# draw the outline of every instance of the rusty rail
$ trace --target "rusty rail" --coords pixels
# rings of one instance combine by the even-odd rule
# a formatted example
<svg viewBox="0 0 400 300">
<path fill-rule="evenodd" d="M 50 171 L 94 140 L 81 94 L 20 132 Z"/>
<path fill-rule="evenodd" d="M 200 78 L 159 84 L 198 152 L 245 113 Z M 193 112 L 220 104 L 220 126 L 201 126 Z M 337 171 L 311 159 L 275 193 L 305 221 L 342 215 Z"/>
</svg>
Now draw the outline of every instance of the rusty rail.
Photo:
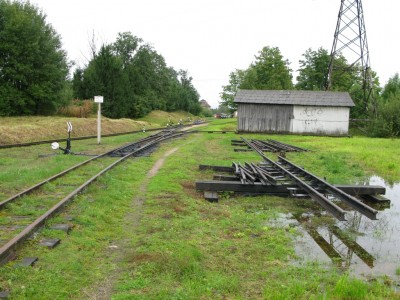
<svg viewBox="0 0 400 300">
<path fill-rule="evenodd" d="M 247 142 L 250 143 L 256 147 L 263 152 L 302 152 L 307 151 L 309 150 L 305 149 L 288 144 L 280 142 L 275 140 L 269 139 L 266 141 L 255 139 L 251 139 L 251 140 Z M 233 140 L 231 142 L 232 146 L 246 146 L 246 142 L 244 144 L 243 139 L 241 141 Z M 235 151 L 239 151 L 239 149 L 235 149 Z"/>
<path fill-rule="evenodd" d="M 61 200 L 42 215 L 35 220 L 29 225 L 27 226 L 19 233 L 0 248 L 0 265 L 6 263 L 12 256 L 13 252 L 15 252 L 17 248 L 39 228 L 43 226 L 47 220 L 60 211 L 64 206 L 72 201 L 74 197 L 83 191 L 88 186 L 92 183 L 99 177 L 114 167 L 130 157 L 151 147 L 167 139 L 183 135 L 184 133 L 165 135 L 157 138 L 144 144 L 140 148 L 133 151 L 120 158 L 108 166 L 88 180 Z M 47 179 L 39 184 L 35 185 L 35 189 L 49 181 Z M 63 175 L 68 171 L 68 173 L 79 166 L 75 166 L 65 171 Z M 98 157 L 83 162 L 86 163 Z M 107 155 L 109 152 L 100 155 L 102 156 Z M 14 198 L 17 198 L 22 194 L 20 193 Z M 50 178 L 53 180 L 55 176 Z"/>
<path fill-rule="evenodd" d="M 279 160 L 281 163 L 294 169 L 296 172 L 301 173 L 309 178 L 313 181 L 319 186 L 326 191 L 328 191 L 347 204 L 364 215 L 371 219 L 376 220 L 376 216 L 378 211 L 368 206 L 354 197 L 346 193 L 325 181 L 318 177 L 303 169 L 284 158 L 279 155 Z"/>
<path fill-rule="evenodd" d="M 312 184 L 318 186 L 318 189 L 326 191 L 332 194 L 336 198 L 342 201 L 369 218 L 375 220 L 378 211 L 366 205 L 354 197 L 346 193 L 332 185 L 292 163 L 279 155 L 279 163 L 276 163 L 263 154 L 262 150 L 243 138 L 242 139 L 245 143 L 259 154 L 264 160 L 268 164 L 272 166 L 284 174 L 294 182 L 298 186 L 309 194 L 309 196 L 329 212 L 337 218 L 344 221 L 346 211 L 341 208 L 312 186 L 299 177 L 301 176 L 306 177 L 314 183 Z"/>
<path fill-rule="evenodd" d="M 61 177 L 76 169 L 85 165 L 93 161 L 106 156 L 110 156 L 114 153 L 122 153 L 126 149 L 135 145 L 144 145 L 150 141 L 156 141 L 156 143 L 162 141 L 164 137 L 169 137 L 169 134 L 172 134 L 172 131 L 170 131 L 165 134 L 161 133 L 158 133 L 134 142 L 129 144 L 96 156 L 83 162 L 69 168 L 42 181 L 0 202 L 0 210 L 13 201 L 36 190 L 45 184 Z M 148 149 L 146 148 L 142 148 L 139 152 Z M 117 155 L 121 157 L 129 153 L 127 152 L 123 155 Z M 180 136 L 180 133 L 175 134 Z M 141 146 L 135 148 L 139 149 Z"/>
</svg>

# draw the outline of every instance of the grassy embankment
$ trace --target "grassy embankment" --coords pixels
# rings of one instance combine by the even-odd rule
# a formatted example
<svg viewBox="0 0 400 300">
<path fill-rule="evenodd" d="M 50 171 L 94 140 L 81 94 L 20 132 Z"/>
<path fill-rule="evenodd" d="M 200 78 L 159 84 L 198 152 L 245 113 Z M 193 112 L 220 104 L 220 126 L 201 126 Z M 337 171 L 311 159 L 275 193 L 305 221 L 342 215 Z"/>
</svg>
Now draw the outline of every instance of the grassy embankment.
<svg viewBox="0 0 400 300">
<path fill-rule="evenodd" d="M 93 116 L 89 118 L 72 118 L 55 116 L 49 117 L 0 117 L 0 145 L 7 144 L 23 143 L 28 142 L 55 139 L 63 139 L 67 136 L 66 132 L 67 128 L 66 121 L 72 122 L 73 128 L 72 137 L 89 136 L 93 136 L 97 135 L 97 116 Z M 145 117 L 137 120 L 127 119 L 109 119 L 102 116 L 102 135 L 127 132 L 142 130 L 143 126 L 148 129 L 153 128 L 165 127 L 169 120 L 176 124 L 181 119 L 186 122 L 188 117 L 195 118 L 186 112 L 173 112 L 169 113 L 161 111 L 154 111 Z"/>
<path fill-rule="evenodd" d="M 239 138 L 234 134 L 203 134 L 193 135 L 164 144 L 151 156 L 131 160 L 111 171 L 76 199 L 67 211 L 49 223 L 65 222 L 65 215 L 72 216 L 73 229 L 69 235 L 45 229 L 22 250 L 21 256 L 38 256 L 40 260 L 34 268 L 14 268 L 12 263 L 0 268 L 0 290 L 11 290 L 12 299 L 92 299 L 99 297 L 118 299 L 252 299 L 256 298 L 277 299 L 393 299 L 397 297 L 386 284 L 387 277 L 368 282 L 352 278 L 339 270 L 315 263 L 305 265 L 295 257 L 293 239 L 298 234 L 296 228 L 285 227 L 277 228 L 269 224 L 280 213 L 307 211 L 309 202 L 294 202 L 279 198 L 266 196 L 251 198 L 223 196 L 218 204 L 211 204 L 203 200 L 202 195 L 194 190 L 194 182 L 198 179 L 211 179 L 213 173 L 198 171 L 198 164 L 230 165 L 232 161 L 260 161 L 254 153 L 234 153 L 229 140 Z M 400 181 L 399 140 L 356 138 L 335 138 L 296 136 L 272 136 L 250 135 L 262 139 L 273 138 L 315 151 L 301 154 L 289 154 L 289 158 L 334 183 L 351 183 L 362 180 L 374 173 L 390 181 Z M 37 154 L 50 151 L 43 145 L 22 149 L 6 149 L 0 151 L 0 174 L 2 198 L 21 188 L 85 158 L 69 156 L 38 158 Z M 44 236 L 62 238 L 61 244 L 53 250 L 45 250 L 35 244 Z M 74 142 L 75 152 L 100 151 L 93 140 Z M 104 139 L 103 148 L 112 147 L 132 139 L 132 135 Z M 217 120 L 208 129 L 234 129 L 235 125 L 231 120 Z M 147 176 L 150 169 L 161 158 L 166 160 L 156 176 Z M 164 157 L 165 152 L 177 148 L 170 156 Z M 145 134 L 141 133 L 133 137 L 138 138 Z M 46 170 L 40 170 L 40 166 L 46 166 Z"/>
</svg>

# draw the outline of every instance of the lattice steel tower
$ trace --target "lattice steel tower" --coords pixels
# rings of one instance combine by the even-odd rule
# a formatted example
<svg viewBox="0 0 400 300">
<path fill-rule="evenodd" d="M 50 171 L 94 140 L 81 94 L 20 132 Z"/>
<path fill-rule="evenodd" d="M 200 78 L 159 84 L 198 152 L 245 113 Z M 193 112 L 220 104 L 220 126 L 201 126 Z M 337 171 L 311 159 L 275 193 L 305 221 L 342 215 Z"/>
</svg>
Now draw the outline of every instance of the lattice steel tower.
<svg viewBox="0 0 400 300">
<path fill-rule="evenodd" d="M 335 66 L 335 57 L 341 54 L 346 58 L 351 68 L 359 65 L 363 81 L 363 92 L 364 90 L 363 106 L 364 110 L 367 110 L 372 90 L 372 78 L 371 74 L 369 53 L 366 32 L 361 0 L 341 0 L 340 11 L 339 11 L 337 24 L 334 36 L 334 40 L 330 56 L 330 62 L 328 70 L 327 81 L 325 85 L 325 89 L 328 90 L 332 88 L 332 71 L 337 70 L 337 66 Z"/>
</svg>

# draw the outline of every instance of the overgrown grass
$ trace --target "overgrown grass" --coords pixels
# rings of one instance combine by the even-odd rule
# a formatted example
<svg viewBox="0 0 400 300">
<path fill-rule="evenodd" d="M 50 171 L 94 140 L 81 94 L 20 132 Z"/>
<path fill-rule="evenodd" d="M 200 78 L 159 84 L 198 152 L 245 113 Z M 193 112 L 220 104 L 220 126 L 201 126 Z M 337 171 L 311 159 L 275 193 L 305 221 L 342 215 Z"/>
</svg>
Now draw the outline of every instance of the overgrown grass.
<svg viewBox="0 0 400 300">
<path fill-rule="evenodd" d="M 143 121 L 149 124 L 149 126 L 156 127 L 166 127 L 168 123 L 172 123 L 176 125 L 181 119 L 184 124 L 189 123 L 195 120 L 199 119 L 199 118 L 187 112 L 182 111 L 174 112 L 168 112 L 156 110 L 149 113 L 149 114 L 144 117 L 139 119 L 139 121 Z"/>
<path fill-rule="evenodd" d="M 79 118 L 55 116 L 49 117 L 0 117 L 0 145 L 31 142 L 36 141 L 56 139 L 63 139 L 67 137 L 67 121 L 71 122 L 73 126 L 72 137 L 93 136 L 97 136 L 97 116 L 93 116 L 86 118 Z M 186 112 L 175 112 L 153 111 L 148 115 L 138 120 L 126 119 L 110 119 L 102 116 L 101 126 L 103 135 L 109 134 L 122 133 L 140 130 L 144 127 L 148 129 L 155 128 L 165 127 L 169 120 L 177 124 L 180 119 L 186 122 L 189 115 L 192 120 L 197 118 Z"/>
<path fill-rule="evenodd" d="M 165 144 L 151 156 L 128 161 L 110 172 L 75 200 L 69 209 L 49 223 L 65 223 L 68 215 L 74 227 L 70 234 L 52 231 L 47 227 L 24 247 L 20 256 L 39 256 L 39 261 L 34 268 L 14 268 L 12 263 L 0 268 L 0 289 L 11 290 L 12 299 L 92 299 L 96 298 L 133 299 L 394 299 L 398 296 L 381 281 L 368 282 L 351 277 L 330 266 L 319 264 L 292 265 L 295 257 L 293 242 L 298 230 L 287 226 L 271 226 L 271 221 L 282 213 L 302 213 L 308 209 L 304 203 L 288 201 L 282 198 L 265 196 L 251 198 L 226 195 L 217 203 L 207 203 L 195 189 L 195 180 L 212 178 L 212 172 L 199 172 L 198 164 L 230 165 L 232 161 L 259 161 L 259 157 L 253 153 L 234 152 L 229 140 L 240 137 L 232 133 L 222 134 L 192 134 Z M 399 181 L 399 173 L 391 175 L 383 159 L 395 154 L 397 140 L 380 140 L 381 160 L 364 161 L 362 148 L 371 153 L 376 142 L 364 138 L 342 139 L 317 137 L 249 135 L 261 139 L 271 138 L 314 150 L 303 154 L 290 154 L 288 158 L 304 166 L 309 170 L 336 182 L 350 183 L 361 180 L 373 173 Z M 175 147 L 179 149 L 165 159 L 165 163 L 154 177 L 148 178 L 146 174 L 157 160 L 169 149 Z M 35 243 L 43 237 L 58 237 L 62 239 L 61 245 L 52 250 L 43 249 Z M 57 164 L 69 165 L 69 156 L 60 156 L 45 161 L 52 173 Z M 11 149 L 5 151 L 14 158 L 8 162 L 8 170 L 22 167 L 17 161 L 24 156 Z M 226 130 L 235 126 L 233 121 L 219 120 L 207 127 L 216 130 Z M 32 182 L 39 171 L 34 167 L 23 169 Z M 44 165 L 44 161 L 31 157 L 29 161 L 21 161 L 20 164 Z M 6 189 L 13 188 L 14 178 L 9 178 Z"/>
</svg>

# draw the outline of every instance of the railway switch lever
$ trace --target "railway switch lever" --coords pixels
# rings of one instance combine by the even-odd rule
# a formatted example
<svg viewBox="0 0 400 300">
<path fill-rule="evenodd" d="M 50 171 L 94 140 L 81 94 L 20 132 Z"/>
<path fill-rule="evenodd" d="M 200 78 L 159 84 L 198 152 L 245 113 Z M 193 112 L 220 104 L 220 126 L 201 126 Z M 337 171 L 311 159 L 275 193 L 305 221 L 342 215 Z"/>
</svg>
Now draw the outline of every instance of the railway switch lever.
<svg viewBox="0 0 400 300">
<path fill-rule="evenodd" d="M 66 140 L 66 148 L 61 148 L 58 142 L 54 142 L 51 144 L 51 148 L 54 150 L 55 150 L 59 149 L 63 151 L 64 154 L 68 154 L 72 153 L 71 150 L 71 136 L 72 126 L 71 122 L 68 121 L 67 123 L 67 127 L 68 137 Z"/>
</svg>

